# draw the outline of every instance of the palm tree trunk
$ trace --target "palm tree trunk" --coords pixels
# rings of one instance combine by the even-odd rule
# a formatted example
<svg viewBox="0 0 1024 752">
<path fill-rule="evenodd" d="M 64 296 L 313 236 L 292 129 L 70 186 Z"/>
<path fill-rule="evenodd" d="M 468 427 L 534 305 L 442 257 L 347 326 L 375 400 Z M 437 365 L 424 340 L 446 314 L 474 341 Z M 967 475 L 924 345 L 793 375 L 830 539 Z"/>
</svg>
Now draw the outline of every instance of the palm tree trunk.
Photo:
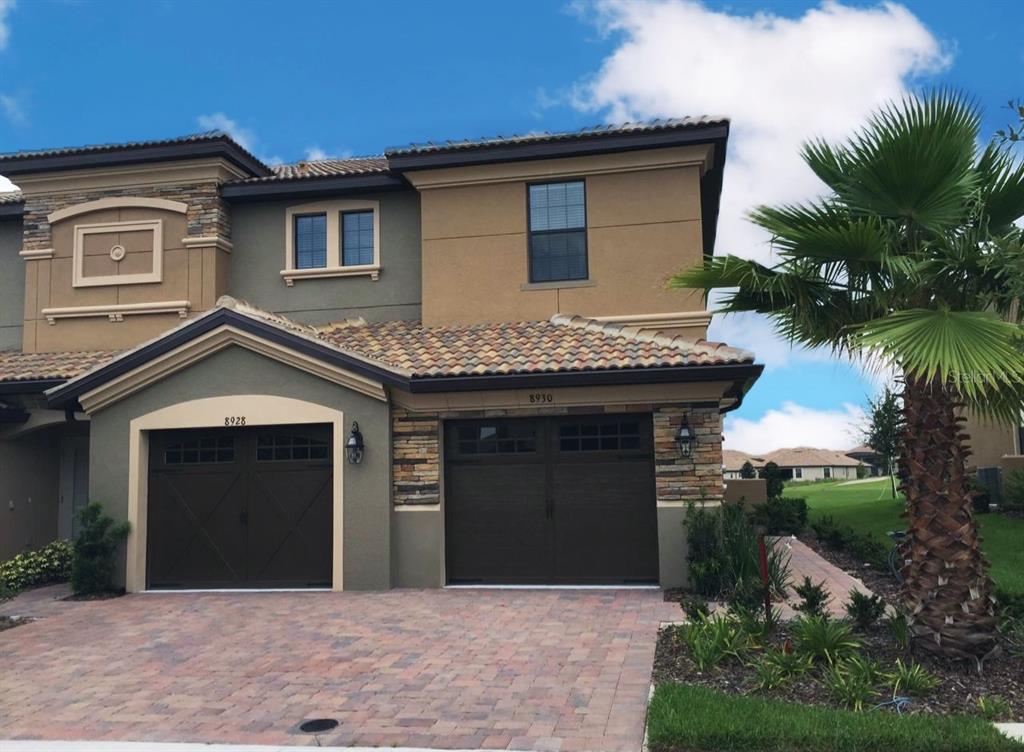
<svg viewBox="0 0 1024 752">
<path fill-rule="evenodd" d="M 907 504 L 908 537 L 905 546 L 904 597 L 915 645 L 947 657 L 978 660 L 993 650 L 997 641 L 991 579 L 987 575 L 988 563 L 982 554 L 978 526 L 973 516 L 966 466 L 968 451 L 964 441 L 969 438 L 961 429 L 962 418 L 957 415 L 959 404 L 956 391 L 939 381 L 906 378 L 903 399 L 905 419 L 904 449 L 899 461 Z"/>
</svg>

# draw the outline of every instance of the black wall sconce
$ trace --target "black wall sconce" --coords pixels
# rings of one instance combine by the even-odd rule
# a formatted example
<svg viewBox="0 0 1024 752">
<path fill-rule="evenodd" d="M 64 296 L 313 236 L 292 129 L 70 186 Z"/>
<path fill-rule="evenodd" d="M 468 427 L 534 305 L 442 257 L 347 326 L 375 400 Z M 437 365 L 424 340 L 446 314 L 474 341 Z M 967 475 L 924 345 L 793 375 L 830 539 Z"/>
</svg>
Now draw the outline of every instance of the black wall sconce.
<svg viewBox="0 0 1024 752">
<path fill-rule="evenodd" d="M 685 418 L 684 418 L 675 435 L 675 440 L 680 457 L 684 458 L 688 458 L 692 455 L 693 447 L 693 435 L 687 423 Z"/>
<path fill-rule="evenodd" d="M 361 433 L 357 422 L 353 421 L 351 430 L 346 445 L 346 452 L 349 463 L 355 465 L 361 463 L 364 453 L 364 446 L 363 437 Z"/>
</svg>

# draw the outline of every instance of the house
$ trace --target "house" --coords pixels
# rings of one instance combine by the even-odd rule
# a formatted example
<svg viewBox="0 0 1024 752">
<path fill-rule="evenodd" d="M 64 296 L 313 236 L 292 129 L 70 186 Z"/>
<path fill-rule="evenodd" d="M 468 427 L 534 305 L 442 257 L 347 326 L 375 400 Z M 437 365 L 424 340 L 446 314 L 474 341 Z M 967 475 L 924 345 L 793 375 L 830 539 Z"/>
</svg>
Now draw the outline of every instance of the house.
<svg viewBox="0 0 1024 752">
<path fill-rule="evenodd" d="M 867 445 L 860 445 L 845 452 L 845 455 L 861 463 L 865 468 L 868 475 L 873 477 L 887 474 L 885 458 L 871 447 Z"/>
<path fill-rule="evenodd" d="M 0 304 L 0 398 L 4 405 L 0 465 L 5 491 L 0 556 L 75 532 L 75 511 L 91 499 L 131 526 L 118 576 L 130 591 L 167 588 L 292 588 L 377 589 L 473 583 L 683 583 L 685 576 L 684 506 L 689 499 L 721 500 L 721 414 L 738 406 L 762 369 L 749 352 L 705 340 L 709 317 L 700 294 L 667 290 L 666 277 L 713 252 L 729 125 L 723 118 L 686 118 L 562 133 L 411 145 L 373 157 L 324 160 L 270 167 L 219 131 L 159 141 L 20 152 L 0 156 L 0 170 L 21 188 L 0 203 L 0 250 L 6 267 Z"/>
<path fill-rule="evenodd" d="M 759 455 L 753 455 L 733 450 L 723 450 L 723 474 L 725 479 L 737 479 L 741 477 L 740 471 L 744 463 L 749 461 L 758 472 L 769 462 L 774 462 L 779 468 L 785 480 L 856 479 L 862 462 L 838 451 L 805 447 L 779 449 Z"/>
</svg>

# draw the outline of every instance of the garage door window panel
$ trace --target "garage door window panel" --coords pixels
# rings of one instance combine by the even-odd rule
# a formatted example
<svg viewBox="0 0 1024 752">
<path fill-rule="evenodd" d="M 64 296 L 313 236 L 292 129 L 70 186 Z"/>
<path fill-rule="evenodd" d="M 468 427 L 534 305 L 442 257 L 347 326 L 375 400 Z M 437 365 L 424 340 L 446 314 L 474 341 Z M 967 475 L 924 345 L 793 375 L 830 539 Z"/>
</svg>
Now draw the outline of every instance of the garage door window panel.
<svg viewBox="0 0 1024 752">
<path fill-rule="evenodd" d="M 564 424 L 559 427 L 559 447 L 562 452 L 627 451 L 641 449 L 640 421 L 630 421 L 598 422 L 584 422 Z"/>
<path fill-rule="evenodd" d="M 502 423 L 479 426 L 463 426 L 458 429 L 458 450 L 460 454 L 473 455 L 524 454 L 537 452 L 537 431 L 536 426 Z"/>
</svg>

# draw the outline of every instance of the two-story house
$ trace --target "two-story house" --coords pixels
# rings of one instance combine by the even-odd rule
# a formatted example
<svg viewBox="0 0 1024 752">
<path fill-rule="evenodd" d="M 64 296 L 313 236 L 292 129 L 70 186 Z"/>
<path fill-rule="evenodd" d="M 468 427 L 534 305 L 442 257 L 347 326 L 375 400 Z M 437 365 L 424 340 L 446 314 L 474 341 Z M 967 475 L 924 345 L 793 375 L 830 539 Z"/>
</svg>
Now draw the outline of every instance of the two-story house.
<svg viewBox="0 0 1024 752">
<path fill-rule="evenodd" d="M 705 340 L 709 317 L 701 295 L 666 289 L 666 279 L 713 251 L 728 132 L 725 119 L 695 118 L 508 138 L 415 145 L 378 156 L 267 166 L 221 132 L 168 140 L 12 153 L 0 157 L 0 168 L 21 190 L 0 198 L 0 404 L 0 557 L 75 532 L 75 511 L 90 499 L 131 524 L 121 575 L 127 589 L 321 587 L 360 589 L 476 583 L 682 583 L 685 577 L 685 504 L 722 499 L 721 414 L 737 406 L 761 370 L 750 353 Z"/>
</svg>

